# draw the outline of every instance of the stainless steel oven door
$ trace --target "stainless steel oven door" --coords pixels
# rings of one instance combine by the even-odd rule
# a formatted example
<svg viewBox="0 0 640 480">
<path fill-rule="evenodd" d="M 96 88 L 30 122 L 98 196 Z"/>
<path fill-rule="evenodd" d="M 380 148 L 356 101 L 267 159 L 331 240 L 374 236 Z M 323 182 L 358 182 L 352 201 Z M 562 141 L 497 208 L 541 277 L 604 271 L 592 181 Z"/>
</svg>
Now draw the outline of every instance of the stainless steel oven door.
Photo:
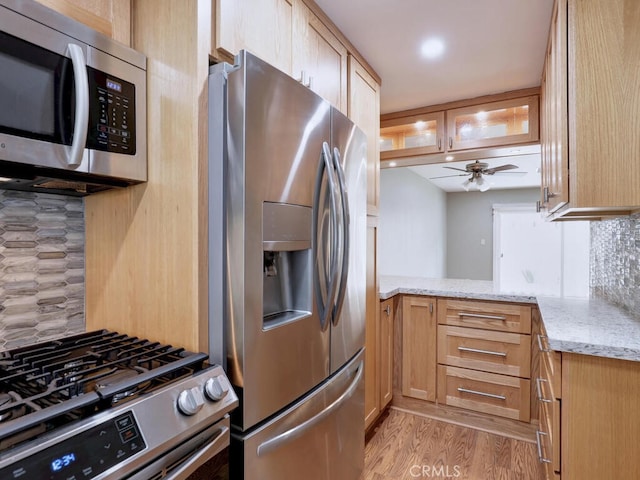
<svg viewBox="0 0 640 480">
<path fill-rule="evenodd" d="M 132 474 L 128 475 L 121 471 L 117 472 L 117 479 L 138 480 L 185 480 L 191 477 L 197 477 L 197 470 L 217 456 L 222 455 L 229 445 L 230 441 L 229 419 L 227 415 L 225 418 L 184 442 L 175 447 L 168 447 L 167 452 L 153 461 L 148 465 Z M 228 472 L 226 462 L 217 465 L 218 470 L 214 472 L 207 469 L 206 478 L 210 480 L 220 480 L 228 478 Z"/>
</svg>

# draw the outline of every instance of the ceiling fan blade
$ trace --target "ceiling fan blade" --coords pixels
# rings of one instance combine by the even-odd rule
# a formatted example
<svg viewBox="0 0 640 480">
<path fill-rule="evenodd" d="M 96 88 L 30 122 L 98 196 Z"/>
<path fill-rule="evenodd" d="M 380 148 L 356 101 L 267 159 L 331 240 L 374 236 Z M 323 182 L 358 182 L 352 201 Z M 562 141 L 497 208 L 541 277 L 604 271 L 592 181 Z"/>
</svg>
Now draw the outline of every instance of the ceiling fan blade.
<svg viewBox="0 0 640 480">
<path fill-rule="evenodd" d="M 518 168 L 518 166 L 510 164 L 507 164 L 495 167 L 486 169 L 481 173 L 491 175 L 497 172 L 508 170 L 510 170 Z"/>
<path fill-rule="evenodd" d="M 454 167 L 445 166 L 442 168 L 445 168 L 459 171 L 464 172 L 471 173 L 466 170 L 467 169 L 462 169 Z"/>
<path fill-rule="evenodd" d="M 506 171 L 499 171 L 495 173 L 498 175 L 502 175 L 507 174 L 523 176 L 527 174 L 529 172 L 524 172 L 520 171 L 516 172 Z"/>
<path fill-rule="evenodd" d="M 470 173 L 466 173 L 462 174 L 457 174 L 442 176 L 433 177 L 429 177 L 429 180 L 436 179 L 453 177 L 466 176 L 470 175 L 468 174 Z"/>
</svg>

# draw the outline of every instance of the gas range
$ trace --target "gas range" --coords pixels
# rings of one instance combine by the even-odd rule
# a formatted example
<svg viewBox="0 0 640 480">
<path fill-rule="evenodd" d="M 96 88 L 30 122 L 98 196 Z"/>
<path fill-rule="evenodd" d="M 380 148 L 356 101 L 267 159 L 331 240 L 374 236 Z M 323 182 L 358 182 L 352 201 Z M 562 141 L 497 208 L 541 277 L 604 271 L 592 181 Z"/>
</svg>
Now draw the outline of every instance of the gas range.
<svg viewBox="0 0 640 480">
<path fill-rule="evenodd" d="M 226 447 L 229 441 L 229 411 L 237 406 L 238 400 L 220 366 L 209 366 L 207 355 L 105 330 L 101 330 L 20 348 L 0 353 L 0 479 L 47 479 L 51 480 L 185 478 L 201 464 Z"/>
</svg>

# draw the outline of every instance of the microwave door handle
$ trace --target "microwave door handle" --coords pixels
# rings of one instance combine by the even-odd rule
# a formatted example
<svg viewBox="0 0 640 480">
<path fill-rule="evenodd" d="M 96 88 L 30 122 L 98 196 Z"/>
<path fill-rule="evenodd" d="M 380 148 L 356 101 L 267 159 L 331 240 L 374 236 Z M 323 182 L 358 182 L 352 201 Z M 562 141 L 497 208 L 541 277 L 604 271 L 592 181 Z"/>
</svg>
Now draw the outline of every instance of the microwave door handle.
<svg viewBox="0 0 640 480">
<path fill-rule="evenodd" d="M 75 44 L 68 44 L 68 52 L 72 62 L 75 81 L 75 123 L 73 133 L 73 138 L 71 146 L 67 148 L 67 163 L 70 168 L 77 168 L 81 163 L 86 143 L 89 118 L 89 98 L 88 77 L 85 59 L 83 51 L 81 47 Z"/>
<path fill-rule="evenodd" d="M 333 315 L 333 324 L 338 325 L 340 318 L 340 313 L 346 292 L 346 286 L 349 264 L 350 240 L 350 234 L 349 227 L 350 223 L 348 197 L 347 192 L 344 171 L 341 164 L 341 158 L 339 148 L 334 148 L 333 160 L 338 179 L 338 183 L 340 191 L 342 211 L 341 220 L 342 218 L 342 244 L 340 248 L 341 267 L 339 277 L 339 288 L 334 306 Z"/>
</svg>

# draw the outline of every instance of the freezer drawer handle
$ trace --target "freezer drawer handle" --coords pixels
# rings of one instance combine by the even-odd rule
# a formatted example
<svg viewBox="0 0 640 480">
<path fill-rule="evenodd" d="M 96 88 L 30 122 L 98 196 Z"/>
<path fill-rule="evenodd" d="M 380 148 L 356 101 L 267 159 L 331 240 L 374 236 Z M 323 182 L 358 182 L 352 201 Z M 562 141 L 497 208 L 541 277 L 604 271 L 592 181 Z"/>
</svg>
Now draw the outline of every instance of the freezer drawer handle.
<svg viewBox="0 0 640 480">
<path fill-rule="evenodd" d="M 459 346 L 458 350 L 462 352 L 474 353 L 490 355 L 504 357 L 508 356 L 506 355 L 508 354 L 504 352 L 500 352 L 478 349 Z"/>
<path fill-rule="evenodd" d="M 458 389 L 457 387 L 458 392 L 465 393 L 482 396 L 501 400 L 506 400 L 506 396 L 489 393 L 458 387 Z"/>
<path fill-rule="evenodd" d="M 363 362 L 360 362 L 355 377 L 347 389 L 334 401 L 319 413 L 308 419 L 296 426 L 261 443 L 257 448 L 257 455 L 261 456 L 265 455 L 278 448 L 283 444 L 300 436 L 337 410 L 353 395 L 357 388 L 363 373 Z"/>
</svg>

